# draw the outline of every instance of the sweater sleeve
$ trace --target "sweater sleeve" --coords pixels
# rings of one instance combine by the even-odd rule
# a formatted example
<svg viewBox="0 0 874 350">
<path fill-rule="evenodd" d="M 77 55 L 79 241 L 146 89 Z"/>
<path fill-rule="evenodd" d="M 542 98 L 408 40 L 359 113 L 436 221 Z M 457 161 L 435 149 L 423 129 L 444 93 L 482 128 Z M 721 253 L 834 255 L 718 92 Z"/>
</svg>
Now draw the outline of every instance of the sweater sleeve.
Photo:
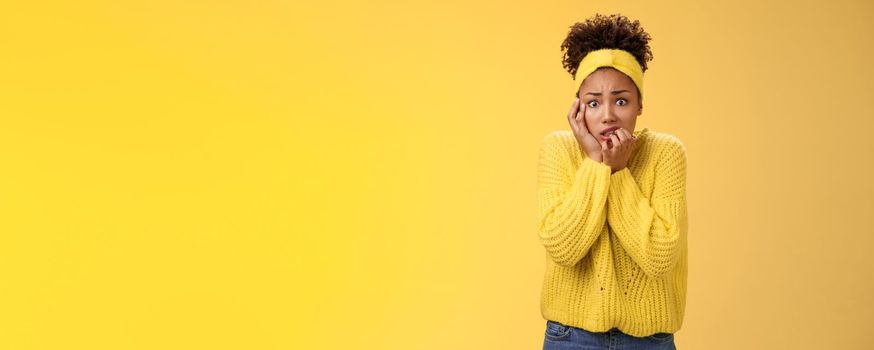
<svg viewBox="0 0 874 350">
<path fill-rule="evenodd" d="M 606 204 L 611 170 L 609 166 L 582 155 L 574 140 L 574 147 L 567 146 L 568 142 L 563 142 L 560 135 L 553 132 L 544 139 L 539 153 L 538 174 L 539 219 L 538 226 L 539 238 L 551 259 L 559 265 L 567 267 L 574 266 L 587 254 L 590 248 L 604 230 L 606 223 Z M 572 158 L 570 152 L 579 152 L 578 157 L 583 159 L 575 170 L 572 165 Z"/>
<path fill-rule="evenodd" d="M 608 224 L 625 250 L 647 276 L 659 277 L 672 270 L 679 258 L 687 232 L 686 185 L 686 155 L 685 148 L 679 140 L 673 139 L 665 148 L 657 163 L 655 171 L 654 187 L 651 199 L 646 198 L 639 188 L 629 169 L 625 168 L 611 174 L 607 214 Z"/>
</svg>

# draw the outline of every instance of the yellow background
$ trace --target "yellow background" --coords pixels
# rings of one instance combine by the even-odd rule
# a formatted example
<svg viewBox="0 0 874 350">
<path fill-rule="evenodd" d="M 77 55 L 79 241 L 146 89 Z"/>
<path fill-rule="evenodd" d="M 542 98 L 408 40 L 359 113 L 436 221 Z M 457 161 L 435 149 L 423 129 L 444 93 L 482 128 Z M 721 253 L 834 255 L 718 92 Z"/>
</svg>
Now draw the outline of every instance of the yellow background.
<svg viewBox="0 0 874 350">
<path fill-rule="evenodd" d="M 676 339 L 679 349 L 868 349 L 874 315 L 874 228 L 872 106 L 874 7 L 870 1 L 738 1 L 716 5 L 690 1 L 669 2 L 325 1 L 4 1 L 0 12 L 0 349 L 539 349 L 545 325 L 538 309 L 545 254 L 536 236 L 536 171 L 538 144 L 548 131 L 568 128 L 566 117 L 575 86 L 561 66 L 560 45 L 570 25 L 597 12 L 620 12 L 640 21 L 653 38 L 644 112 L 637 125 L 678 135 L 687 145 L 690 228 L 687 314 Z"/>
</svg>

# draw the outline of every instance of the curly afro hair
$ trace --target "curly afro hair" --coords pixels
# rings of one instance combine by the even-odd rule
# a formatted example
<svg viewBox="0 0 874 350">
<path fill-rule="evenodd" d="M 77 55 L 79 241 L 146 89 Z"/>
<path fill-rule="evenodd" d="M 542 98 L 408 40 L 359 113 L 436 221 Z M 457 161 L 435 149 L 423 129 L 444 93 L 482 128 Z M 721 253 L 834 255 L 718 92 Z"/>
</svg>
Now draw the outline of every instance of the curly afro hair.
<svg viewBox="0 0 874 350">
<path fill-rule="evenodd" d="M 647 61 L 652 60 L 652 53 L 648 43 L 651 39 L 650 35 L 644 31 L 638 20 L 630 21 L 626 16 L 619 14 L 604 15 L 596 14 L 582 22 L 578 22 L 571 26 L 568 34 L 561 46 L 562 52 L 564 50 L 563 67 L 575 78 L 578 66 L 581 61 L 589 52 L 600 49 L 621 49 L 629 52 L 635 57 L 644 72 L 647 70 Z"/>
</svg>

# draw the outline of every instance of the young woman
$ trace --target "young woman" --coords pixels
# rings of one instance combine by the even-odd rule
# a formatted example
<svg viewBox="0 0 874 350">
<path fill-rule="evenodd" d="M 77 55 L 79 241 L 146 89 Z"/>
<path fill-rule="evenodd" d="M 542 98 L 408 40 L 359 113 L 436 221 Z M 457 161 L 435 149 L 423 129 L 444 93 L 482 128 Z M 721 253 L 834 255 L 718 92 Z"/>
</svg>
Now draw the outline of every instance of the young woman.
<svg viewBox="0 0 874 350">
<path fill-rule="evenodd" d="M 686 155 L 684 143 L 671 134 L 635 126 L 642 111 L 643 73 L 652 57 L 648 42 L 650 37 L 637 22 L 618 14 L 607 16 L 598 14 L 583 22 L 574 24 L 561 47 L 566 51 L 562 65 L 577 79 L 575 97 L 567 117 L 571 130 L 554 131 L 543 137 L 538 162 L 539 238 L 546 251 L 546 266 L 541 295 L 541 314 L 547 320 L 543 349 L 675 349 L 674 334 L 681 327 L 685 310 L 687 267 Z"/>
</svg>

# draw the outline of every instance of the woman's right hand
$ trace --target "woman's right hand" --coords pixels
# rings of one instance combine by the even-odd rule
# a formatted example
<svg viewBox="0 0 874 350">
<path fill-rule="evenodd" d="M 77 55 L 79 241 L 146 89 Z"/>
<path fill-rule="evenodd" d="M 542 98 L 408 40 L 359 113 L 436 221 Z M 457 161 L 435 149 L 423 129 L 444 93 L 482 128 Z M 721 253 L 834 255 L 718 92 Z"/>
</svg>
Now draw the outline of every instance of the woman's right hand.
<svg viewBox="0 0 874 350">
<path fill-rule="evenodd" d="M 586 107 L 585 103 L 580 111 L 580 99 L 576 98 L 568 114 L 568 120 L 579 146 L 582 152 L 585 152 L 589 157 L 596 161 L 601 162 L 601 157 L 602 147 L 600 142 L 589 131 L 586 125 L 585 117 Z"/>
</svg>

